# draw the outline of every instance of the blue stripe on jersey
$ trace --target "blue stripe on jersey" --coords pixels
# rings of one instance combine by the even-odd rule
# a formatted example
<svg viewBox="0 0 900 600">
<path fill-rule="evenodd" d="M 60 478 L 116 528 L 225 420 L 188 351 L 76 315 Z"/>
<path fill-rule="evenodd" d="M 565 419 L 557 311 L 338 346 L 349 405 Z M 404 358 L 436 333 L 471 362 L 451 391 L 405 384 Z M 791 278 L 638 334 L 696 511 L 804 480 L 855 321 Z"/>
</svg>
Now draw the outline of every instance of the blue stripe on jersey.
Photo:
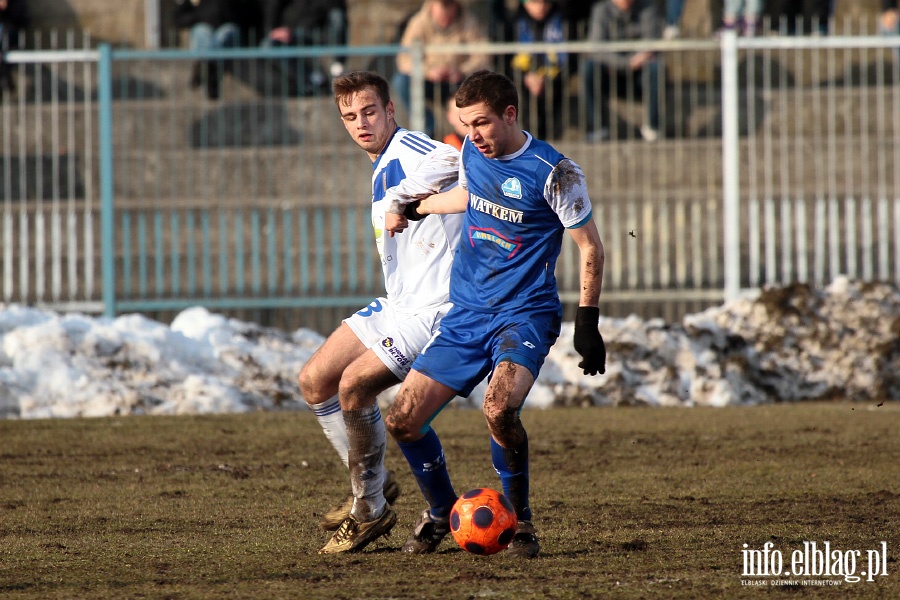
<svg viewBox="0 0 900 600">
<path fill-rule="evenodd" d="M 406 176 L 399 158 L 395 158 L 387 163 L 378 173 L 373 180 L 373 195 L 372 199 L 373 203 L 381 200 L 385 197 L 387 189 L 397 185 L 406 178 Z"/>
<path fill-rule="evenodd" d="M 566 229 L 575 229 L 579 228 L 583 226 L 592 220 L 592 211 L 580 221 L 573 225 L 572 225 Z"/>
<path fill-rule="evenodd" d="M 423 139 L 413 135 L 407 135 L 400 139 L 400 143 L 424 155 L 433 150 L 436 146 L 428 140 Z"/>
</svg>

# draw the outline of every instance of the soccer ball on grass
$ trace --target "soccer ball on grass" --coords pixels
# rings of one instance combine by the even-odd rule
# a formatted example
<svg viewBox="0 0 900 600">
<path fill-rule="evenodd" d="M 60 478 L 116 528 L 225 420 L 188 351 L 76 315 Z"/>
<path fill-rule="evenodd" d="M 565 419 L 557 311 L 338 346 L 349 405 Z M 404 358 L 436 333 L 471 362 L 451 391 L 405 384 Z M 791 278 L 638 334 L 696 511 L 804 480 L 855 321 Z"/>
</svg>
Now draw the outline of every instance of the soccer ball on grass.
<svg viewBox="0 0 900 600">
<path fill-rule="evenodd" d="M 468 491 L 457 499 L 450 513 L 450 530 L 453 537 L 460 547 L 472 554 L 485 555 L 494 554 L 508 547 L 516 533 L 517 519 L 514 508 L 508 498 L 495 490 L 487 488 L 479 488 Z"/>
</svg>

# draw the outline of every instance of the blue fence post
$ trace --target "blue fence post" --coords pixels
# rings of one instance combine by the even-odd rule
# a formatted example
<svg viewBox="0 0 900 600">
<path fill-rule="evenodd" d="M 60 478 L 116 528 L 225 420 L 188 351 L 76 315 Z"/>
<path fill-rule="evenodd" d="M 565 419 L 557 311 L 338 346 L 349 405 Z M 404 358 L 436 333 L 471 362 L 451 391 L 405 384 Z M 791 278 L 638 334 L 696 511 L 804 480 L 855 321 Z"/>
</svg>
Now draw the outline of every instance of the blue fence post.
<svg viewBox="0 0 900 600">
<path fill-rule="evenodd" d="M 99 142 L 100 165 L 101 225 L 102 264 L 102 295 L 105 316 L 114 317 L 116 313 L 116 305 L 115 288 L 116 284 L 115 267 L 113 175 L 112 112 L 112 52 L 110 44 L 99 44 L 98 80 Z"/>
</svg>

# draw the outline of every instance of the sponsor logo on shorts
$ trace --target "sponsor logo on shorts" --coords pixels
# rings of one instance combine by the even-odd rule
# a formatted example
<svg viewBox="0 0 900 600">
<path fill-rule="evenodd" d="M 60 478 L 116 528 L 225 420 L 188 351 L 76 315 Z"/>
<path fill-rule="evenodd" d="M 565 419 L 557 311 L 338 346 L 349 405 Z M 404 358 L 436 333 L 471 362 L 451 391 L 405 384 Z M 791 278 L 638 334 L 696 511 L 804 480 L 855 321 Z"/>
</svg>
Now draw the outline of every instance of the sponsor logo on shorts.
<svg viewBox="0 0 900 600">
<path fill-rule="evenodd" d="M 387 353 L 394 359 L 399 366 L 406 366 L 411 362 L 409 358 L 404 355 L 394 344 L 394 340 L 390 337 L 387 337 L 382 340 L 381 345 L 387 349 Z"/>
</svg>

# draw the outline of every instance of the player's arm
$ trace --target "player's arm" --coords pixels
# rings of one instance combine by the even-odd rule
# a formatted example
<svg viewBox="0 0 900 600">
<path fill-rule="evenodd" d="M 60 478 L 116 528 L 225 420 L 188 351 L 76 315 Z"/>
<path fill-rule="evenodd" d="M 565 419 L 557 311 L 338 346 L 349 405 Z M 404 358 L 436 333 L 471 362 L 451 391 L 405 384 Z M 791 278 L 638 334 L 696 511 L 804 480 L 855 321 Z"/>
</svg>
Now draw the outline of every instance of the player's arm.
<svg viewBox="0 0 900 600">
<path fill-rule="evenodd" d="M 602 287 L 602 282 L 605 259 L 604 247 L 600 238 L 599 232 L 593 219 L 589 219 L 581 226 L 567 230 L 578 248 L 580 255 L 580 281 L 581 285 L 579 297 L 579 306 L 588 307 L 597 307 Z"/>
<path fill-rule="evenodd" d="M 465 212 L 468 204 L 468 193 L 466 189 L 458 185 L 449 190 L 436 194 L 434 194 L 413 204 L 407 209 L 410 213 L 413 210 L 422 217 L 431 214 L 452 214 Z"/>
<path fill-rule="evenodd" d="M 431 195 L 426 198 L 406 204 L 402 215 L 394 214 L 389 212 L 385 214 L 385 228 L 391 236 L 402 231 L 408 227 L 410 220 L 415 221 L 420 220 L 430 214 L 451 214 L 465 212 L 468 200 L 468 193 L 463 187 L 458 185 L 445 192 Z"/>
<path fill-rule="evenodd" d="M 583 359 L 579 364 L 585 374 L 593 375 L 605 372 L 606 351 L 604 342 L 598 328 L 599 318 L 599 304 L 605 258 L 604 248 L 592 214 L 586 180 L 580 167 L 569 159 L 563 159 L 556 166 L 545 184 L 545 197 L 578 247 L 580 255 L 580 280 L 579 303 L 576 314 L 574 336 L 574 347 Z"/>
<path fill-rule="evenodd" d="M 596 225 L 591 217 L 583 225 L 567 230 L 578 247 L 580 255 L 580 283 L 579 304 L 576 314 L 574 337 L 575 350 L 584 358 L 579 364 L 585 375 L 605 374 L 606 351 L 604 342 L 598 328 L 599 314 L 599 298 L 601 291 L 605 257 L 605 252 Z"/>
</svg>

